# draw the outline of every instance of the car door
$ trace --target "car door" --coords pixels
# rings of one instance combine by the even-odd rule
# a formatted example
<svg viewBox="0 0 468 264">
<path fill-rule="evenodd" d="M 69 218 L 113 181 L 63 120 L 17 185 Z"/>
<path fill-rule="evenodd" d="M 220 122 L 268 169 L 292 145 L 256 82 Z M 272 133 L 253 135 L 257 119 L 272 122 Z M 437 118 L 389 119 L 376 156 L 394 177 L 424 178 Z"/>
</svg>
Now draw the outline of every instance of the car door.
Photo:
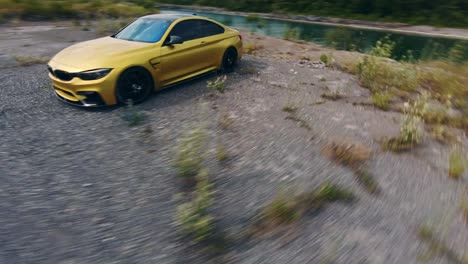
<svg viewBox="0 0 468 264">
<path fill-rule="evenodd" d="M 210 21 L 204 20 L 199 20 L 200 40 L 200 52 L 204 54 L 204 59 L 201 63 L 202 68 L 212 68 L 217 66 L 223 56 L 225 47 L 220 46 L 219 43 L 224 39 L 222 34 L 225 32 L 225 29 L 221 26 L 214 23 Z"/>
<path fill-rule="evenodd" d="M 216 50 L 216 42 L 213 36 L 224 33 L 224 28 L 209 21 L 198 19 L 192 19 L 179 22 L 173 28 L 167 37 L 166 42 L 173 36 L 180 36 L 184 41 L 184 43 L 175 45 L 163 45 L 161 52 L 161 57 L 162 85 L 167 85 L 193 76 L 216 68 L 216 62 L 221 59 L 220 51 Z"/>
<path fill-rule="evenodd" d="M 189 75 L 198 71 L 201 67 L 204 55 L 199 52 L 200 46 L 200 35 L 198 20 L 185 20 L 178 23 L 174 26 L 164 42 L 167 43 L 170 39 L 171 36 L 178 36 L 182 38 L 184 42 L 182 44 L 168 45 L 163 44 L 161 51 L 161 59 L 162 83 L 164 85 L 177 81 L 185 76 Z"/>
</svg>

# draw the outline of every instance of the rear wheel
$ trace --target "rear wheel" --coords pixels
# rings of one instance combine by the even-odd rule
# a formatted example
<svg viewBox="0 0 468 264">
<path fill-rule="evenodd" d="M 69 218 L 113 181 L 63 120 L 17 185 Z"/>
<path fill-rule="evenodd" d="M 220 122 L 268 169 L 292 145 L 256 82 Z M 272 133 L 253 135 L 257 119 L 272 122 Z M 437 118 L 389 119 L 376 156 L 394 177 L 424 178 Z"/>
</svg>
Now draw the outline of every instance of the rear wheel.
<svg viewBox="0 0 468 264">
<path fill-rule="evenodd" d="M 127 104 L 131 103 L 136 104 L 143 102 L 151 93 L 153 89 L 153 81 L 151 75 L 144 69 L 135 67 L 125 70 L 120 76 L 117 83 L 116 92 L 116 98 L 119 103 L 123 104 Z"/>
<path fill-rule="evenodd" d="M 221 67 L 221 71 L 225 73 L 229 73 L 233 71 L 237 63 L 237 51 L 233 48 L 228 48 L 224 54 Z"/>
</svg>

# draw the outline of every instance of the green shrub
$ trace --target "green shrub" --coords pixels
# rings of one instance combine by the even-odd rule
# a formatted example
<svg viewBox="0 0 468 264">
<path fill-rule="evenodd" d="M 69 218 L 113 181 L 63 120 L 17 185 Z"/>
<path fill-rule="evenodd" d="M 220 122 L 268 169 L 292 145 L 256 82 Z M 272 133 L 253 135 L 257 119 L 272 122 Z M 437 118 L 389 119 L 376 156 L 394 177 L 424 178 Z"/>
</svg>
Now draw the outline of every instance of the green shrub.
<svg viewBox="0 0 468 264">
<path fill-rule="evenodd" d="M 124 109 L 123 113 L 121 117 L 124 121 L 126 121 L 129 127 L 137 126 L 143 123 L 143 122 L 145 118 L 144 114 L 139 111 L 134 107 L 133 103 L 130 99 L 127 105 Z"/>
<path fill-rule="evenodd" d="M 215 90 L 221 93 L 224 93 L 225 91 L 225 83 L 227 79 L 227 76 L 225 75 L 222 77 L 218 77 L 214 82 L 212 81 L 208 81 L 207 84 L 207 88 L 213 90 Z"/>
<path fill-rule="evenodd" d="M 396 43 L 390 40 L 391 39 L 387 36 L 382 39 L 376 42 L 376 45 L 371 49 L 370 54 L 370 55 L 379 57 L 390 58 L 395 47 Z"/>
<path fill-rule="evenodd" d="M 452 150 L 450 154 L 449 161 L 449 177 L 453 178 L 454 179 L 460 179 L 462 176 L 465 170 L 465 164 L 466 162 L 464 158 L 463 159 L 463 154 L 458 150 Z"/>
<path fill-rule="evenodd" d="M 289 40 L 298 40 L 300 37 L 300 32 L 298 28 L 290 27 L 288 26 L 284 33 L 284 39 Z"/>
<path fill-rule="evenodd" d="M 417 100 L 412 103 L 405 103 L 404 112 L 402 119 L 399 136 L 382 141 L 384 149 L 393 151 L 398 152 L 408 150 L 412 148 L 421 143 L 422 139 L 422 128 L 424 124 L 422 118 L 426 112 L 428 97 L 428 93 L 423 93 Z"/>
<path fill-rule="evenodd" d="M 385 111 L 388 111 L 390 108 L 390 104 L 392 100 L 393 96 L 388 92 L 375 92 L 374 94 L 373 92 L 371 99 L 372 99 L 372 103 L 377 107 Z"/>
<path fill-rule="evenodd" d="M 316 191 L 312 192 L 311 200 L 315 201 L 313 203 L 319 202 L 320 203 L 325 202 L 346 201 L 350 201 L 355 199 L 355 198 L 354 194 L 350 191 L 337 185 L 332 184 L 327 182 L 327 183 L 322 184 L 322 186 L 318 189 Z"/>
<path fill-rule="evenodd" d="M 279 193 L 268 205 L 266 205 L 262 213 L 262 217 L 266 220 L 274 222 L 276 224 L 287 224 L 297 220 L 300 215 L 299 209 L 296 201 L 292 200 L 289 196 L 283 193 Z"/>
<path fill-rule="evenodd" d="M 246 18 L 247 21 L 250 22 L 256 22 L 260 21 L 260 17 L 256 14 L 248 14 Z"/>
<path fill-rule="evenodd" d="M 228 152 L 225 146 L 221 144 L 218 144 L 216 150 L 216 157 L 218 161 L 222 162 L 228 160 L 229 157 Z"/>
<path fill-rule="evenodd" d="M 326 182 L 317 188 L 310 191 L 297 194 L 286 193 L 285 191 L 280 191 L 263 209 L 260 214 L 260 227 L 280 225 L 283 224 L 290 224 L 296 221 L 310 210 L 320 208 L 324 206 L 328 203 L 339 201 L 351 201 L 355 199 L 354 194 L 348 190 L 337 185 Z"/>
<path fill-rule="evenodd" d="M 214 217 L 211 216 L 208 211 L 213 202 L 212 199 L 212 187 L 208 179 L 208 170 L 201 170 L 197 176 L 197 185 L 195 190 L 192 195 L 191 200 L 178 206 L 177 209 L 176 220 L 186 234 L 192 236 L 197 242 L 205 241 L 214 235 Z"/>
<path fill-rule="evenodd" d="M 462 63 L 468 60 L 468 41 L 461 41 L 463 40 L 459 41 L 449 50 L 448 57 L 450 61 L 457 63 Z"/>
<path fill-rule="evenodd" d="M 190 130 L 184 135 L 182 137 L 176 150 L 176 155 L 174 165 L 180 176 L 184 177 L 188 177 L 196 175 L 201 170 L 203 161 L 204 148 L 207 138 L 207 132 L 201 127 Z"/>
<path fill-rule="evenodd" d="M 328 56 L 325 54 L 321 54 L 320 59 L 320 61 L 324 63 L 326 65 L 328 65 L 329 61 Z"/>
<path fill-rule="evenodd" d="M 326 44 L 336 49 L 347 50 L 356 50 L 363 44 L 361 44 L 359 39 L 355 37 L 351 30 L 344 28 L 335 28 L 337 29 L 332 29 L 327 31 L 324 36 Z"/>
</svg>

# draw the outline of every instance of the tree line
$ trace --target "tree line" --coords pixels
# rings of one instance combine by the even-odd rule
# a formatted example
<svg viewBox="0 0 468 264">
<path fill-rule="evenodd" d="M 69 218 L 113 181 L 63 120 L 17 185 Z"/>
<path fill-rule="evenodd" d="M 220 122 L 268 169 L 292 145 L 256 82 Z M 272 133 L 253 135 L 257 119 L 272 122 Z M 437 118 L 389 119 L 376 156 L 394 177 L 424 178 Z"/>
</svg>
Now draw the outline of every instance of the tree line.
<svg viewBox="0 0 468 264">
<path fill-rule="evenodd" d="M 221 7 L 236 11 L 255 12 L 263 12 L 292 13 L 307 14 L 323 16 L 332 16 L 346 18 L 385 21 L 398 21 L 413 24 L 427 24 L 439 26 L 468 27 L 468 0 L 355 0 L 225 0 L 221 1 L 215 0 L 163 0 L 162 2 L 174 4 L 189 5 L 196 5 Z"/>
</svg>

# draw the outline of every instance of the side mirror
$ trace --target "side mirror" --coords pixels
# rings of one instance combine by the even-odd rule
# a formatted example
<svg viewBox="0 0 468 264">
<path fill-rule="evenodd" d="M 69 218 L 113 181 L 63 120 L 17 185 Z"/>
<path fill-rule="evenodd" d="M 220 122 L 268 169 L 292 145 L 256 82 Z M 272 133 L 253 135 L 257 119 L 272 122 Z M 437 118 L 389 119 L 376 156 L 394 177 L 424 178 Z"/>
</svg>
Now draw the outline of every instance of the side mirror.
<svg viewBox="0 0 468 264">
<path fill-rule="evenodd" d="M 177 36 L 173 35 L 175 36 L 170 36 L 170 38 L 168 42 L 166 42 L 166 45 L 170 46 L 178 44 L 182 44 L 184 42 L 182 38 L 183 37 Z"/>
</svg>

